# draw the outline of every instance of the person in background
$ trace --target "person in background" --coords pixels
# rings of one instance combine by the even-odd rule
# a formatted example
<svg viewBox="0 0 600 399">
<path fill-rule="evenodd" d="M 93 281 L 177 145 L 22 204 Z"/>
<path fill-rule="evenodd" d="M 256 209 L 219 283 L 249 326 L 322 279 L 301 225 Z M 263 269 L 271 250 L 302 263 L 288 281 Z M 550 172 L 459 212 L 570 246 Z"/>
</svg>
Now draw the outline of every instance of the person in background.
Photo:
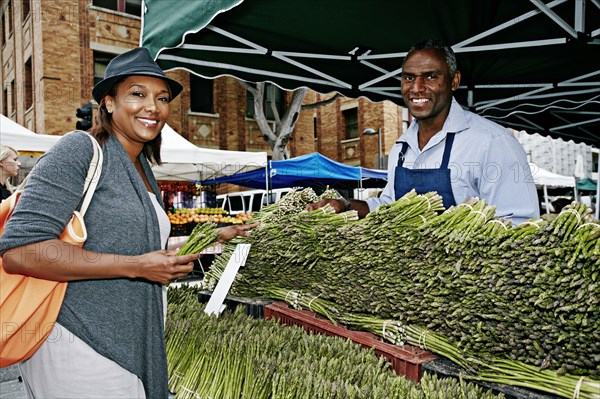
<svg viewBox="0 0 600 399">
<path fill-rule="evenodd" d="M 86 174 L 93 155 L 93 147 L 87 132 L 77 131 L 63 136 L 37 163 L 31 172 L 22 196 L 0 240 L 0 251 L 6 271 L 56 281 L 68 281 L 68 288 L 54 330 L 33 356 L 19 365 L 26 391 L 31 398 L 142 398 L 163 399 L 168 396 L 166 352 L 164 338 L 163 285 L 189 274 L 198 255 L 179 256 L 165 249 L 170 230 L 169 220 L 161 204 L 159 188 L 150 167 L 151 162 L 160 164 L 161 131 L 169 115 L 169 104 L 182 90 L 182 85 L 166 76 L 145 48 L 137 48 L 115 57 L 106 68 L 105 78 L 94 87 L 92 94 L 99 107 L 95 123 L 90 133 L 101 145 L 104 160 L 96 191 L 84 217 L 88 237 L 82 249 L 61 241 L 59 237 L 73 213 L 80 205 Z M 218 234 L 221 242 L 240 236 L 247 236 L 254 225 L 223 227 Z"/>
<path fill-rule="evenodd" d="M 0 148 L 0 202 L 10 196 L 14 190 L 11 184 L 11 177 L 17 176 L 20 168 L 19 154 L 16 150 L 8 146 L 1 145 Z"/>
<path fill-rule="evenodd" d="M 315 209 L 330 203 L 337 212 L 352 209 L 358 211 L 359 217 L 364 217 L 380 205 L 394 202 L 413 189 L 420 194 L 436 190 L 442 197 L 445 208 L 461 203 L 472 197 L 484 199 L 488 204 L 496 206 L 496 216 L 511 219 L 514 225 L 539 216 L 538 197 L 525 152 L 521 145 L 509 130 L 462 108 L 452 96 L 459 86 L 462 74 L 457 69 L 456 56 L 451 48 L 439 40 L 425 40 L 414 45 L 404 58 L 401 76 L 401 90 L 404 103 L 413 117 L 413 122 L 392 148 L 389 155 L 388 182 L 380 197 L 364 201 L 350 200 L 325 200 L 309 205 L 308 209 Z"/>
</svg>

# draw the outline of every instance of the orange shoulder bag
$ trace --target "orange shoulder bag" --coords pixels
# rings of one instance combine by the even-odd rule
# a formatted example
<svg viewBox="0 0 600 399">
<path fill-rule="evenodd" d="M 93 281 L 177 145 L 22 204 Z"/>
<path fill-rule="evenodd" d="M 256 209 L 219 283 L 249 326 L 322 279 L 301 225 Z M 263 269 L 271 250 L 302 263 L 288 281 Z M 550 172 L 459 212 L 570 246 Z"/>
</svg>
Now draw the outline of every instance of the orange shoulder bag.
<svg viewBox="0 0 600 399">
<path fill-rule="evenodd" d="M 9 366 L 25 360 L 32 356 L 48 337 L 53 328 L 62 305 L 68 282 L 50 281 L 23 275 L 6 273 L 0 257 L 0 368 Z M 87 238 L 87 234 L 83 217 L 95 191 L 100 176 L 103 159 L 101 148 L 95 138 L 89 136 L 94 144 L 94 153 L 84 185 L 84 199 L 80 210 L 76 211 L 60 236 L 60 240 L 82 247 Z M 21 190 L 18 190 L 0 204 L 0 236 L 4 231 L 5 227 L 21 195 Z"/>
</svg>

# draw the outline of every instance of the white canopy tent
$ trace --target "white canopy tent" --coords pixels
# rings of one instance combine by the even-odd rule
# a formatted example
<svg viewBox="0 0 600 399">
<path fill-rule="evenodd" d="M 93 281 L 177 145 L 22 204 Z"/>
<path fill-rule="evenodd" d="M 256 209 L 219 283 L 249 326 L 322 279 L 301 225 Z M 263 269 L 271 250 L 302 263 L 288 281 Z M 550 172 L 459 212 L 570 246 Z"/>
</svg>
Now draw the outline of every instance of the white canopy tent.
<svg viewBox="0 0 600 399">
<path fill-rule="evenodd" d="M 567 176 L 554 173 L 540 167 L 533 163 L 530 163 L 531 172 L 535 183 L 540 186 L 559 187 L 576 187 L 576 178 L 573 176 Z"/>
<path fill-rule="evenodd" d="M 161 157 L 163 164 L 152 168 L 157 180 L 186 181 L 200 181 L 218 177 L 266 167 L 267 163 L 267 152 L 250 152 L 234 151 L 200 148 L 186 140 L 169 126 L 165 125 L 162 131 Z"/>
<path fill-rule="evenodd" d="M 543 188 L 545 208 L 548 214 L 550 211 L 550 202 L 547 187 L 564 187 L 573 188 L 575 199 L 578 200 L 578 195 L 576 183 L 576 178 L 573 176 L 560 175 L 541 168 L 534 163 L 530 163 L 530 167 L 535 184 Z"/>
<path fill-rule="evenodd" d="M 20 152 L 45 152 L 49 149 L 59 140 L 61 136 L 57 136 L 40 134 L 35 133 L 15 122 L 3 115 L 0 115 L 0 144 L 3 145 L 9 146 Z"/>
<path fill-rule="evenodd" d="M 267 152 L 252 152 L 230 151 L 200 148 L 183 138 L 168 125 L 164 126 L 162 133 L 163 140 L 161 150 L 163 165 L 152 167 L 157 180 L 186 180 L 199 181 L 266 167 L 267 161 Z M 11 120 L 4 115 L 0 115 L 0 144 L 9 146 L 22 153 L 24 152 L 43 153 L 50 149 L 62 136 L 37 134 Z M 24 158 L 21 162 L 27 162 Z"/>
</svg>

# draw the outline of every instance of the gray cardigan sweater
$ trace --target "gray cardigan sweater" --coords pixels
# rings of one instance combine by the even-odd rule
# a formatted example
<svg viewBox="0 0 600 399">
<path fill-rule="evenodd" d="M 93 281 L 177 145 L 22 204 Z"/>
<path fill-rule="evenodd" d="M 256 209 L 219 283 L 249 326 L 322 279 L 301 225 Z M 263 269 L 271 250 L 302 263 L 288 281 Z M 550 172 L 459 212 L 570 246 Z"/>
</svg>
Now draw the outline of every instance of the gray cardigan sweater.
<svg viewBox="0 0 600 399">
<path fill-rule="evenodd" d="M 58 322 L 101 354 L 141 377 L 148 399 L 164 399 L 167 395 L 167 370 L 163 326 L 161 284 L 141 279 L 112 279 L 69 282 Z M 73 132 L 65 136 L 49 151 L 41 157 L 31 172 L 23 194 L 0 240 L 0 252 L 23 245 L 58 238 L 74 211 L 80 207 L 84 182 L 93 153 L 92 143 L 85 132 Z M 85 216 L 88 239 L 83 248 L 95 252 L 122 255 L 138 255 L 160 249 L 160 233 L 156 213 L 143 182 L 119 141 L 112 136 L 103 146 L 104 164 L 96 191 Z M 140 160 L 154 192 L 160 200 L 159 189 L 146 158 L 140 154 Z"/>
</svg>

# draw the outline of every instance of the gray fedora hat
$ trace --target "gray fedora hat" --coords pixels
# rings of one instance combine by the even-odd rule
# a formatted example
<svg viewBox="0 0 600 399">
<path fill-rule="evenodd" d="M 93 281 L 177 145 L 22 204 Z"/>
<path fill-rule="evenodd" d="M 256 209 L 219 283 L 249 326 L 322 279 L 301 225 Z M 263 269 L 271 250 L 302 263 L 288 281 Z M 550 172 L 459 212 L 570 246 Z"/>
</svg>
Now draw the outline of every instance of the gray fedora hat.
<svg viewBox="0 0 600 399">
<path fill-rule="evenodd" d="M 148 50 L 143 47 L 139 47 L 121 54 L 110 61 L 106 69 L 104 79 L 96 84 L 92 91 L 92 96 L 98 104 L 111 88 L 120 80 L 128 76 L 139 75 L 157 77 L 163 79 L 169 86 L 171 93 L 172 99 L 176 97 L 182 91 L 183 87 L 180 83 L 166 76 L 164 72 L 152 58 Z"/>
</svg>

